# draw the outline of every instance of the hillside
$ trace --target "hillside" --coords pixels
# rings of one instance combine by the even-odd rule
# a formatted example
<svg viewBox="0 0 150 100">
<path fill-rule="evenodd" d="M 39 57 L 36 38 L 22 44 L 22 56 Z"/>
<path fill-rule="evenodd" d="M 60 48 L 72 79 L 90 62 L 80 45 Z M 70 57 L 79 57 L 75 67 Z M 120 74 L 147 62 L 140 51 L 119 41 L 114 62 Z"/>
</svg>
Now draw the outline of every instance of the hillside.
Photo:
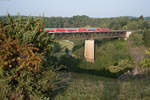
<svg viewBox="0 0 150 100">
<path fill-rule="evenodd" d="M 84 46 L 83 41 L 73 41 L 75 45 L 73 52 L 73 54 L 77 56 L 75 57 L 70 57 L 66 56 L 61 59 L 65 62 L 62 63 L 66 66 L 67 66 L 68 70 L 67 78 L 65 78 L 66 84 L 64 85 L 65 89 L 60 92 L 57 92 L 58 96 L 54 96 L 54 100 L 129 100 L 127 99 L 134 100 L 149 100 L 150 96 L 147 94 L 150 92 L 149 85 L 149 77 L 147 77 L 143 79 L 137 78 L 136 80 L 135 78 L 124 81 L 117 80 L 116 76 L 117 77 L 125 71 L 125 72 L 131 68 L 124 69 L 123 71 L 115 72 L 108 71 L 111 66 L 116 66 L 115 71 L 119 70 L 116 68 L 121 64 L 121 66 L 129 66 L 127 65 L 134 60 L 135 62 L 141 55 L 137 54 L 142 51 L 142 57 L 143 55 L 144 50 L 132 44 L 131 41 L 118 40 L 112 39 L 102 40 L 98 39 L 100 40 L 95 40 L 95 61 L 96 62 L 92 63 L 85 62 L 83 55 L 84 50 Z M 132 62 L 131 65 L 133 69 L 134 66 Z M 127 60 L 128 58 L 130 62 L 128 62 L 126 62 Z M 126 61 L 122 63 L 121 63 L 119 63 L 123 61 Z"/>
</svg>

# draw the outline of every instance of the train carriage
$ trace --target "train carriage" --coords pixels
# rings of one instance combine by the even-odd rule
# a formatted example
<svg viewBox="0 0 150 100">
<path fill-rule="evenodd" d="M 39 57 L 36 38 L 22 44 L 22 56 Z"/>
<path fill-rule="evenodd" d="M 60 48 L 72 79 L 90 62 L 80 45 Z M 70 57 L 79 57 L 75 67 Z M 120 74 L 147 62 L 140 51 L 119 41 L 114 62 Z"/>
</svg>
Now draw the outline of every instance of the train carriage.
<svg viewBox="0 0 150 100">
<path fill-rule="evenodd" d="M 95 32 L 98 31 L 110 31 L 110 29 L 106 28 L 45 28 L 45 30 L 43 31 L 48 32 L 82 32 L 95 31 Z M 41 30 L 40 29 L 40 31 L 41 31 Z"/>
</svg>

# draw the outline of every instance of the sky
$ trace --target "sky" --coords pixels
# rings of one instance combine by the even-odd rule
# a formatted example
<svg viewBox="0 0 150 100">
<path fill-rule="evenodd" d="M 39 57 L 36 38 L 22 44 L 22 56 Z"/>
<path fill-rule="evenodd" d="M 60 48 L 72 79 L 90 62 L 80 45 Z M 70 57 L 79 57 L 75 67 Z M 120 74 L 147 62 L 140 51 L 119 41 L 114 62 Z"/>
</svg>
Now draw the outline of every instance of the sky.
<svg viewBox="0 0 150 100">
<path fill-rule="evenodd" d="M 86 15 L 92 17 L 99 17 L 101 18 L 106 17 L 110 17 L 129 16 L 133 16 L 137 17 L 141 15 L 146 16 L 150 16 L 150 10 L 149 12 L 150 6 L 150 0 L 0 0 L 0 16 L 9 13 L 12 15 L 16 15 L 19 13 L 20 15 L 24 15 L 29 16 L 27 15 L 36 16 L 42 16 L 44 13 L 44 16 L 50 17 L 51 16 L 57 16 L 70 17 L 76 15 Z"/>
</svg>

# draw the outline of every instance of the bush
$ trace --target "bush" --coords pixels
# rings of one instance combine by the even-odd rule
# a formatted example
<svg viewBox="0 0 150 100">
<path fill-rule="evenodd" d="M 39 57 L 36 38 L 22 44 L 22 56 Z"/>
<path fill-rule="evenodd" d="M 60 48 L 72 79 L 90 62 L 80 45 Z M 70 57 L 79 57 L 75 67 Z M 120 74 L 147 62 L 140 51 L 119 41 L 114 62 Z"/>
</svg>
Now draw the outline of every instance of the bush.
<svg viewBox="0 0 150 100">
<path fill-rule="evenodd" d="M 150 49 L 145 52 L 146 56 L 143 61 L 140 62 L 140 66 L 141 65 L 140 67 L 143 69 L 149 69 L 150 67 Z"/>
<path fill-rule="evenodd" d="M 146 47 L 150 47 L 150 30 L 146 30 L 144 33 L 143 38 L 144 44 Z"/>
<path fill-rule="evenodd" d="M 19 44 L 18 40 L 14 40 L 9 37 L 10 38 L 6 38 L 6 35 L 5 34 L 1 34 L 0 41 L 0 46 L 1 44 L 0 51 L 0 62 L 1 68 L 10 71 L 7 69 L 11 68 L 10 69 L 16 68 L 18 72 L 19 71 L 23 69 L 33 70 L 37 70 L 42 60 L 42 55 L 38 53 L 37 54 L 38 49 L 32 46 L 34 45 L 30 44 L 27 45 Z M 24 66 L 29 66 L 27 67 Z"/>
<path fill-rule="evenodd" d="M 51 93 L 54 84 L 53 83 L 56 78 L 57 74 L 56 76 L 55 72 L 49 72 L 42 70 L 39 67 L 41 63 L 42 59 L 42 55 L 37 52 L 39 50 L 36 48 L 32 46 L 34 45 L 29 45 L 19 44 L 18 40 L 13 40 L 11 37 L 7 38 L 5 34 L 0 33 L 0 75 L 0 79 L 1 83 L 5 86 L 2 86 L 6 89 L 5 94 L 3 91 L 3 97 L 0 98 L 10 99 L 23 98 L 25 99 L 23 100 L 29 100 L 29 98 L 39 96 L 37 97 L 43 96 L 44 98 L 44 94 L 48 93 L 47 94 Z M 46 77 L 49 76 L 49 78 Z M 49 93 L 48 92 L 49 89 Z"/>
<path fill-rule="evenodd" d="M 130 35 L 129 40 L 130 41 L 136 46 L 142 46 L 144 42 L 143 39 L 143 34 L 134 33 Z"/>
<path fill-rule="evenodd" d="M 75 67 L 72 68 L 72 70 L 76 70 L 75 69 L 76 65 L 78 68 L 78 69 L 76 68 L 78 70 L 83 73 L 83 72 L 88 73 L 92 73 L 96 75 L 101 75 L 109 77 L 117 77 L 121 74 L 123 74 L 119 72 L 118 74 L 114 73 L 109 70 L 109 67 L 121 63 L 120 61 L 125 61 L 124 63 L 126 62 L 126 58 L 127 59 L 132 62 L 133 61 L 131 56 L 129 52 L 127 42 L 123 40 L 114 40 L 108 41 L 102 40 L 101 44 L 100 46 L 96 44 L 94 45 L 96 46 L 95 49 L 95 59 L 94 63 L 90 63 L 83 60 L 84 54 L 83 56 L 84 49 L 83 47 L 79 49 L 74 52 L 73 52 L 76 56 L 77 57 L 81 59 L 79 59 L 79 63 L 78 66 L 76 63 Z M 115 67 L 116 69 L 116 66 Z"/>
<path fill-rule="evenodd" d="M 24 44 L 29 44 L 31 43 L 35 46 L 33 47 L 39 48 L 39 51 L 37 52 L 40 52 L 48 54 L 47 52 L 50 52 L 51 48 L 52 50 L 53 44 L 53 40 L 48 33 L 43 31 L 44 29 L 44 19 L 40 17 L 20 17 L 22 16 L 11 17 L 8 13 L 7 20 L 5 21 L 1 21 L 0 24 L 1 22 L 1 26 L 3 29 L 3 33 L 7 34 L 7 36 L 10 36 L 14 38 L 12 39 L 15 39 L 20 40 L 18 41 Z"/>
<path fill-rule="evenodd" d="M 118 64 L 111 66 L 108 68 L 110 72 L 114 73 L 123 72 L 124 72 L 132 68 L 134 66 L 130 63 L 132 62 L 127 59 L 124 60 L 121 60 Z"/>
<path fill-rule="evenodd" d="M 26 21 L 28 20 L 20 17 L 21 18 L 20 20 L 16 20 L 11 18 L 8 18 L 8 23 L 0 21 L 0 84 L 0 99 L 5 100 L 47 100 L 51 99 L 49 98 L 52 94 L 54 89 L 55 89 L 55 84 L 54 84 L 57 79 L 57 75 L 55 72 L 45 68 L 44 67 L 43 60 L 44 62 L 46 58 L 45 56 L 52 48 L 53 44 L 53 40 L 46 34 L 42 32 L 40 32 L 40 25 L 37 19 L 33 21 L 34 20 Z"/>
</svg>

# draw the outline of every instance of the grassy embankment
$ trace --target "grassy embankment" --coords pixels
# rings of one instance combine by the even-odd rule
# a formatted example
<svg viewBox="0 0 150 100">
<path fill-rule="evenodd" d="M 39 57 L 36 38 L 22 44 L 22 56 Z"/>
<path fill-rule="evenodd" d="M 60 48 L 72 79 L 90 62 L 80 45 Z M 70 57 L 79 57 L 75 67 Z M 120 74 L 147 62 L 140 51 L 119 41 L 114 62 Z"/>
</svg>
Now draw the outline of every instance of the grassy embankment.
<svg viewBox="0 0 150 100">
<path fill-rule="evenodd" d="M 83 60 L 84 42 L 85 41 L 74 41 L 75 45 L 76 44 L 73 50 L 73 54 L 76 56 L 72 58 L 66 56 L 63 58 L 67 60 L 68 61 L 62 63 L 64 64 L 68 67 L 69 71 L 68 79 L 65 80 L 69 81 L 66 84 L 65 88 L 60 90 L 54 98 L 54 100 L 149 100 L 150 98 L 149 91 L 150 93 L 149 84 L 149 78 L 141 79 L 137 79 L 126 81 L 121 82 L 115 77 L 118 77 L 120 73 L 114 74 L 108 71 L 107 69 L 109 66 L 117 64 L 120 60 L 126 59 L 133 60 L 129 50 L 130 50 L 128 43 L 129 42 L 123 41 L 113 40 L 111 41 L 102 41 L 104 42 L 99 41 L 95 41 L 96 46 L 95 47 L 95 58 L 96 58 L 94 63 L 88 63 Z"/>
</svg>

